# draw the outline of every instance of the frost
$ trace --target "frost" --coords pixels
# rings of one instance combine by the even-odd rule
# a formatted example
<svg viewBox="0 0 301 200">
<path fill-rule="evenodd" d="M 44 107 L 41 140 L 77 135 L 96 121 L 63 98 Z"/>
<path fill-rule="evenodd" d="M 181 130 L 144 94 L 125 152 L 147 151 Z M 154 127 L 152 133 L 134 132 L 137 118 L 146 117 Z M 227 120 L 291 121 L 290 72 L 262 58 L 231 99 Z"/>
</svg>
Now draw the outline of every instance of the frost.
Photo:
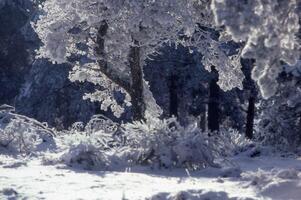
<svg viewBox="0 0 301 200">
<path fill-rule="evenodd" d="M 53 137 L 55 134 L 55 132 L 47 127 L 47 125 L 41 123 L 33 119 L 20 115 L 16 114 L 12 112 L 14 108 L 3 104 L 0 108 L 0 147 L 5 148 L 12 152 L 15 152 L 25 154 L 32 154 L 38 151 L 44 151 L 54 146 L 54 142 Z"/>
<path fill-rule="evenodd" d="M 299 30 L 299 18 L 297 10 L 297 4 L 295 0 L 289 1 L 290 2 L 279 0 L 252 0 L 246 1 L 234 0 L 213 0 L 211 6 L 215 16 L 215 20 L 218 25 L 224 25 L 228 33 L 230 33 L 233 39 L 238 42 L 245 41 L 245 45 L 242 51 L 242 56 L 245 58 L 252 58 L 256 59 L 256 65 L 253 70 L 252 77 L 258 84 L 264 98 L 268 98 L 275 94 L 277 87 L 276 79 L 282 70 L 281 60 L 293 66 L 299 58 L 300 53 L 299 50 L 300 45 L 296 37 Z"/>
<path fill-rule="evenodd" d="M 293 77 L 296 72 L 294 69 L 290 74 L 278 78 L 279 84 L 278 89 L 276 94 L 273 98 L 263 101 L 259 105 L 260 111 L 256 125 L 256 137 L 261 141 L 266 144 L 270 144 L 274 146 L 283 150 L 297 150 L 301 142 L 299 138 L 301 121 L 300 122 L 301 100 L 301 87 L 298 75 L 297 77 Z"/>
<path fill-rule="evenodd" d="M 101 109 L 106 111 L 110 108 L 114 115 L 119 118 L 124 112 L 125 107 L 129 106 L 131 98 L 127 92 L 123 89 L 119 87 L 112 80 L 108 78 L 103 74 L 97 71 L 97 64 L 89 63 L 81 66 L 75 65 L 69 75 L 70 81 L 79 81 L 83 82 L 86 81 L 91 82 L 102 87 L 93 93 L 85 94 L 84 99 L 89 99 L 93 102 L 97 101 L 101 103 Z M 118 103 L 115 97 L 116 92 L 122 93 L 125 97 L 122 103 Z"/>
<path fill-rule="evenodd" d="M 132 153 L 131 158 L 134 163 L 150 165 L 154 167 L 165 168 L 184 167 L 193 170 L 204 168 L 209 166 L 218 167 L 214 160 L 218 154 L 215 150 L 214 145 L 206 133 L 203 133 L 193 125 L 187 128 L 181 127 L 175 119 L 161 120 L 153 118 L 147 122 L 135 122 L 132 124 L 124 124 L 124 130 L 127 140 L 127 144 L 130 148 Z"/>
<path fill-rule="evenodd" d="M 209 31 L 200 31 L 198 27 L 209 27 L 213 29 L 213 16 L 209 6 L 211 1 L 181 0 L 155 1 L 151 0 L 137 1 L 102 0 L 88 0 L 84 2 L 79 0 L 49 0 L 44 3 L 40 18 L 34 26 L 37 33 L 43 44 L 38 51 L 39 55 L 59 63 L 78 61 L 69 76 L 72 81 L 87 81 L 104 87 L 92 94 L 87 94 L 85 98 L 102 103 L 101 108 L 106 111 L 110 108 L 116 117 L 120 117 L 126 107 L 130 105 L 131 77 L 131 71 L 129 65 L 129 53 L 131 48 L 138 46 L 140 51 L 141 68 L 150 56 L 158 53 L 158 48 L 171 43 L 181 44 L 190 48 L 195 48 L 204 55 L 203 62 L 208 70 L 213 64 L 220 73 L 219 85 L 225 90 L 230 90 L 235 87 L 242 88 L 243 75 L 240 68 L 239 57 L 229 58 L 219 47 L 220 43 L 212 39 Z M 126 96 L 123 103 L 117 103 L 114 94 L 118 90 Z M 146 84 L 144 88 L 146 91 L 144 97 L 150 100 L 150 94 Z M 147 112 L 159 113 L 150 109 L 158 109 L 153 106 L 147 105 Z"/>
</svg>

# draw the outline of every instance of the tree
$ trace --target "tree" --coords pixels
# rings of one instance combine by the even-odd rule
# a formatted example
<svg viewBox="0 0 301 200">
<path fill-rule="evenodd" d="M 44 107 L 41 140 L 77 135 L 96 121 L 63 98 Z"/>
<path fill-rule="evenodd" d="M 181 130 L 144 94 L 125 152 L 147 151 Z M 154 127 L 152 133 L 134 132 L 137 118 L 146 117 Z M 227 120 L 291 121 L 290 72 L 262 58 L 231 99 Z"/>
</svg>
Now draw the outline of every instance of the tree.
<svg viewBox="0 0 301 200">
<path fill-rule="evenodd" d="M 301 142 L 300 128 L 301 126 L 301 73 L 300 60 L 297 65 L 290 67 L 285 65 L 285 71 L 281 73 L 277 81 L 278 81 L 279 87 L 276 94 L 272 97 L 270 99 L 261 101 L 259 108 L 259 114 L 256 126 L 257 128 L 256 135 L 259 139 L 265 143 L 274 145 L 282 149 L 296 150 L 296 148 L 300 146 Z"/>
<path fill-rule="evenodd" d="M 178 86 L 177 79 L 178 79 L 177 75 L 172 74 L 169 78 L 169 97 L 170 95 L 169 102 L 170 102 L 169 109 L 170 117 L 174 116 L 177 117 L 178 117 L 178 93 L 177 84 Z"/>
<path fill-rule="evenodd" d="M 248 59 L 243 59 L 241 60 L 243 68 L 242 69 L 244 73 L 245 77 L 245 79 L 243 83 L 244 87 L 244 89 L 243 94 L 248 103 L 246 120 L 245 133 L 246 137 L 250 139 L 254 138 L 253 137 L 254 129 L 255 109 L 255 104 L 258 99 L 257 97 L 258 95 L 258 90 L 254 81 L 251 77 L 251 74 L 252 68 L 254 64 L 254 60 Z"/>
<path fill-rule="evenodd" d="M 0 81 L 2 88 L 0 91 L 0 104 L 6 103 L 7 104 L 14 105 L 16 97 L 19 91 L 21 86 L 24 82 L 24 75 L 29 71 L 32 60 L 32 51 L 30 42 L 28 38 L 24 33 L 30 26 L 30 22 L 34 8 L 34 4 L 28 0 L 12 0 L 8 1 L 6 0 L 4 1 L 0 1 L 0 21 L 1 25 L 0 34 Z"/>
<path fill-rule="evenodd" d="M 220 121 L 220 89 L 218 85 L 217 86 L 218 78 L 218 74 L 214 66 L 212 66 L 212 70 L 211 70 L 214 77 L 210 82 L 209 85 L 209 93 L 208 112 L 208 129 L 213 132 L 215 131 L 219 131 Z"/>
<path fill-rule="evenodd" d="M 252 71 L 252 77 L 258 84 L 264 98 L 270 98 L 277 90 L 277 77 L 282 71 L 282 61 L 290 65 L 294 65 L 297 61 L 300 55 L 299 49 L 300 45 L 296 37 L 300 28 L 299 23 L 299 19 L 296 0 L 287 1 L 277 0 L 248 0 L 244 1 L 236 0 L 213 0 L 211 7 L 215 16 L 215 20 L 218 25 L 222 25 L 226 27 L 227 33 L 231 35 L 234 41 L 239 42 L 244 41 L 245 43 L 242 52 L 242 57 L 256 60 L 256 64 Z"/>
<path fill-rule="evenodd" d="M 219 42 L 212 39 L 210 31 L 202 30 L 196 32 L 196 24 L 206 27 L 212 27 L 212 16 L 209 7 L 211 1 L 183 0 L 154 1 L 150 0 L 139 1 L 95 0 L 82 1 L 78 0 L 68 1 L 49 0 L 45 2 L 42 15 L 36 25 L 36 30 L 43 44 L 39 51 L 40 56 L 49 58 L 53 61 L 60 63 L 70 61 L 78 63 L 70 74 L 71 80 L 89 81 L 102 86 L 101 90 L 93 94 L 89 94 L 85 97 L 102 102 L 102 109 L 111 109 L 116 116 L 120 116 L 124 112 L 124 107 L 129 106 L 129 101 L 134 105 L 133 94 L 141 102 L 142 86 L 134 94 L 128 86 L 134 83 L 131 66 L 139 66 L 129 62 L 134 60 L 129 58 L 134 49 L 139 50 L 140 60 L 140 68 L 144 65 L 144 61 L 151 55 L 157 52 L 158 48 L 169 42 L 180 43 L 186 46 L 195 47 L 204 54 L 203 62 L 209 71 L 211 66 L 215 65 L 220 74 L 219 84 L 222 89 L 229 90 L 234 87 L 242 87 L 241 83 L 243 78 L 240 67 L 220 49 Z M 104 54 L 98 56 L 95 50 L 99 44 L 97 40 L 99 29 L 104 22 L 108 25 L 107 33 L 103 36 L 104 42 Z M 125 94 L 124 101 L 121 105 L 115 100 L 116 92 Z M 154 108 L 154 102 L 149 100 L 145 101 L 147 111 L 150 107 Z M 144 83 L 143 99 L 145 100 L 148 86 Z M 143 74 L 139 72 L 139 83 L 140 85 Z M 100 66 L 98 60 L 102 60 L 107 63 Z M 135 58 L 136 64 L 139 58 Z"/>
<path fill-rule="evenodd" d="M 248 100 L 248 108 L 247 115 L 246 130 L 245 134 L 247 138 L 252 139 L 253 137 L 254 122 L 255 114 L 255 97 L 251 96 Z"/>
<path fill-rule="evenodd" d="M 131 87 L 131 93 L 130 93 L 132 101 L 131 102 L 133 106 L 132 105 L 133 119 L 136 120 L 140 120 L 144 118 L 145 106 L 143 94 L 144 89 L 143 84 L 143 73 L 140 58 L 140 50 L 139 43 L 135 42 L 137 46 L 135 46 L 131 47 L 130 52 L 129 59 L 130 59 L 129 63 L 131 71 L 131 76 L 132 80 Z"/>
<path fill-rule="evenodd" d="M 147 65 L 145 67 L 145 78 L 149 81 L 152 93 L 163 111 L 163 117 L 168 117 L 172 115 L 176 115 L 178 120 L 183 126 L 188 125 L 192 122 L 197 122 L 204 131 L 207 129 L 207 118 L 209 98 L 209 83 L 214 79 L 216 85 L 217 79 L 217 74 L 212 74 L 207 71 L 202 63 L 202 55 L 195 50 L 192 54 L 190 48 L 179 45 L 176 49 L 175 46 L 166 46 L 160 50 L 160 55 L 152 56 L 152 60 L 147 61 Z M 242 91 L 238 89 L 233 89 L 230 91 L 225 92 L 218 88 L 220 97 L 215 101 L 219 106 L 218 110 L 219 118 L 219 123 L 221 127 L 232 127 L 242 132 L 245 125 L 243 119 L 245 118 L 245 114 L 242 108 L 243 98 Z M 229 44 L 224 44 L 224 49 L 229 49 L 231 54 L 235 54 L 237 47 Z M 171 77 L 176 77 L 176 84 L 171 84 Z"/>
</svg>

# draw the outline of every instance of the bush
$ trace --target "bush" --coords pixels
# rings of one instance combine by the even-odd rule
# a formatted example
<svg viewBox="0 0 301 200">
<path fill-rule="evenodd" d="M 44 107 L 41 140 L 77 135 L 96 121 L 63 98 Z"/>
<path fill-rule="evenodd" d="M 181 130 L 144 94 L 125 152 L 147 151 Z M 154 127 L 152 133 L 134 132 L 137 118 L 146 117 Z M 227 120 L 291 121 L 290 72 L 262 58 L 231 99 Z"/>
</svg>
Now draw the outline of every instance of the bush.
<svg viewBox="0 0 301 200">
<path fill-rule="evenodd" d="M 137 122 L 125 124 L 123 128 L 124 133 L 127 140 L 126 144 L 131 148 L 131 154 L 129 159 L 134 163 L 139 164 L 149 164 L 155 167 L 163 167 L 167 168 L 180 167 L 184 167 L 193 170 L 210 166 L 215 167 L 219 166 L 213 161 L 219 154 L 210 137 L 195 126 L 190 126 L 187 128 L 181 127 L 174 117 L 169 119 L 162 120 L 156 119 L 151 119 L 146 122 Z"/>
<path fill-rule="evenodd" d="M 88 134 L 92 134 L 96 132 L 101 131 L 115 135 L 114 134 L 116 131 L 117 133 L 118 127 L 119 127 L 117 123 L 115 123 L 110 119 L 103 115 L 99 114 L 98 115 L 94 115 L 91 119 L 87 124 L 85 127 L 85 132 Z"/>
<path fill-rule="evenodd" d="M 87 143 L 80 143 L 80 144 L 72 146 L 68 151 L 61 156 L 60 161 L 71 167 L 79 167 L 88 170 L 107 170 L 110 165 L 108 158 L 104 152 L 95 146 L 91 144 Z"/>
<path fill-rule="evenodd" d="M 100 148 L 104 150 L 123 145 L 124 143 L 124 139 L 120 134 L 119 129 L 119 125 L 108 118 L 102 115 L 94 115 L 91 119 L 87 124 L 86 126 L 81 122 L 75 122 L 67 132 L 65 132 L 67 136 L 65 138 L 67 141 L 70 140 L 73 142 L 84 140 L 85 140 L 90 137 L 94 140 L 93 142 Z M 69 139 L 68 135 L 70 135 Z"/>
<path fill-rule="evenodd" d="M 96 121 L 94 117 L 85 128 L 80 122 L 75 124 L 65 135 L 61 135 L 59 140 L 61 143 L 59 146 L 63 147 L 64 154 L 57 160 L 70 166 L 74 166 L 92 170 L 109 170 L 136 164 L 143 165 L 149 165 L 155 168 L 186 168 L 190 170 L 195 170 L 207 167 L 221 167 L 215 162 L 218 160 L 223 162 L 221 158 L 225 156 L 233 155 L 243 150 L 250 142 L 234 130 L 223 130 L 218 134 L 209 134 L 200 130 L 197 126 L 193 125 L 186 127 L 181 126 L 175 118 L 165 119 L 161 120 L 156 118 L 146 120 L 146 122 L 136 122 L 124 124 L 119 128 L 108 129 L 102 127 L 112 127 L 111 122 L 97 116 Z"/>
<path fill-rule="evenodd" d="M 63 149 L 63 154 L 57 159 L 52 158 L 51 163 L 56 162 L 63 163 L 69 166 L 73 167 L 82 168 L 88 170 L 108 170 L 125 164 L 126 160 L 121 155 L 119 150 L 123 142 L 122 138 L 116 134 L 117 129 L 117 125 L 110 120 L 106 118 L 101 115 L 95 115 L 86 126 L 79 122 L 74 123 L 69 131 L 65 132 L 65 134 L 59 136 L 58 142 L 60 142 L 59 146 Z"/>
<path fill-rule="evenodd" d="M 98 131 L 97 133 L 90 135 L 85 134 L 81 133 L 77 133 L 72 135 L 67 135 L 61 136 L 60 140 L 64 142 L 63 153 L 58 159 L 52 158 L 51 163 L 63 163 L 69 166 L 78 168 L 82 168 L 86 170 L 116 170 L 122 167 L 127 167 L 127 157 L 125 156 L 126 152 L 125 148 L 117 147 L 109 147 L 107 142 L 111 142 L 113 140 L 108 135 L 101 131 Z M 49 163 L 49 159 L 47 162 Z"/>
<path fill-rule="evenodd" d="M 43 124 L 33 119 L 20 115 L 13 113 L 11 109 L 1 109 L 6 106 L 1 106 L 0 111 L 0 147 L 7 149 L 13 152 L 17 152 L 25 154 L 30 154 L 39 151 L 46 150 L 53 147 L 55 145 L 53 139 L 54 131 L 48 128 L 47 124 Z"/>
<path fill-rule="evenodd" d="M 214 143 L 214 145 L 218 152 L 220 152 L 223 157 L 232 156 L 248 150 L 250 147 L 254 147 L 255 145 L 252 141 L 247 138 L 242 134 L 240 134 L 237 130 L 233 129 L 227 129 L 223 128 L 217 133 L 210 133 L 212 139 Z"/>
</svg>

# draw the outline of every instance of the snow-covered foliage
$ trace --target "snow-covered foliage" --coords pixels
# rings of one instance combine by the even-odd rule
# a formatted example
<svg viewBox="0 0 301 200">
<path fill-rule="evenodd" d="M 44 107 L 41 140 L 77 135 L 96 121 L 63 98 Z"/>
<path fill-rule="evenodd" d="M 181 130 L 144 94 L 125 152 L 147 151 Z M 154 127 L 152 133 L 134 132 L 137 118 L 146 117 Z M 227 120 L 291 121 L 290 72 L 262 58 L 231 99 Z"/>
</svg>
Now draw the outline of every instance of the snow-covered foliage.
<svg viewBox="0 0 301 200">
<path fill-rule="evenodd" d="M 33 154 L 37 152 L 37 151 L 41 151 L 53 148 L 55 144 L 53 138 L 55 132 L 47 127 L 47 125 L 39 122 L 33 119 L 20 115 L 13 113 L 14 108 L 3 104 L 0 108 L 0 147 L 8 149 L 9 151 L 22 153 L 23 154 Z"/>
<path fill-rule="evenodd" d="M 71 129 L 65 132 L 62 136 L 63 146 L 69 146 L 67 147 L 77 146 L 81 144 L 81 143 L 90 144 L 95 147 L 102 150 L 107 150 L 116 147 L 121 146 L 122 143 L 124 143 L 122 136 L 118 133 L 119 125 L 113 122 L 109 119 L 102 115 L 94 115 L 85 127 L 82 122 L 77 122 L 72 125 Z"/>
<path fill-rule="evenodd" d="M 218 25 L 224 25 L 227 31 L 236 42 L 246 41 L 245 45 L 242 51 L 242 56 L 246 58 L 252 58 L 256 59 L 256 65 L 253 70 L 252 77 L 258 84 L 264 98 L 270 98 L 277 90 L 277 84 L 276 79 L 278 75 L 282 70 L 281 61 L 283 61 L 291 65 L 295 64 L 299 58 L 300 54 L 299 47 L 299 43 L 296 37 L 299 30 L 299 19 L 296 0 L 287 1 L 277 0 L 249 0 L 245 1 L 235 0 L 213 0 L 211 6 L 215 16 L 215 20 Z"/>
<path fill-rule="evenodd" d="M 70 129 L 57 136 L 56 140 L 58 145 L 61 152 L 58 156 L 45 156 L 44 163 L 63 163 L 69 166 L 73 167 L 77 167 L 89 170 L 108 170 L 113 168 L 119 165 L 125 165 L 128 161 L 120 155 L 119 159 L 119 147 L 124 144 L 124 138 L 117 134 L 118 125 L 109 119 L 102 115 L 95 115 L 87 124 L 85 127 L 83 123 L 79 122 L 74 123 Z"/>
<path fill-rule="evenodd" d="M 188 14 L 200 14 L 197 10 L 193 9 L 197 1 L 188 1 L 182 0 L 161 2 L 157 1 L 110 1 L 106 0 L 90 1 L 83 2 L 78 0 L 68 1 L 63 1 L 51 0 L 44 4 L 45 15 L 43 15 L 37 24 L 37 30 L 44 45 L 39 52 L 49 58 L 57 62 L 65 62 L 67 57 L 74 53 L 78 54 L 80 49 L 76 44 L 89 42 L 88 45 L 98 45 L 93 41 L 93 37 L 96 37 L 99 26 L 106 22 L 108 27 L 106 51 L 107 61 L 112 63 L 113 67 L 117 67 L 122 71 L 122 67 L 127 68 L 124 64 L 128 61 L 127 54 L 131 45 L 135 45 L 134 40 L 139 41 L 139 46 L 154 46 L 172 37 L 176 37 L 180 30 L 176 25 L 187 28 L 186 32 L 191 34 L 194 28 L 195 23 Z M 91 48 L 91 54 L 96 56 L 93 48 Z M 78 28 L 69 33 L 73 28 Z M 84 32 L 85 28 L 89 30 Z M 82 52 L 86 54 L 89 52 Z M 177 19 L 176 17 L 182 17 Z"/>
<path fill-rule="evenodd" d="M 83 95 L 93 89 L 93 85 L 88 83 L 83 84 L 70 82 L 68 78 L 69 71 L 73 68 L 69 65 L 56 65 L 52 64 L 45 59 L 36 60 L 27 67 L 23 67 L 29 70 L 29 71 L 20 75 L 25 78 L 25 82 L 18 89 L 18 96 L 15 97 L 14 104 L 18 113 L 35 118 L 39 121 L 43 121 L 48 122 L 49 126 L 54 127 L 59 130 L 67 129 L 73 122 L 80 121 L 87 123 L 99 107 L 99 105 L 89 101 L 83 101 Z M 39 41 L 36 37 L 34 41 L 35 44 Z"/>
<path fill-rule="evenodd" d="M 104 110 L 110 109 L 119 118 L 124 111 L 124 107 L 129 106 L 130 96 L 131 74 L 129 68 L 129 52 L 132 47 L 139 47 L 141 65 L 144 65 L 144 61 L 152 55 L 158 52 L 158 48 L 169 43 L 180 43 L 198 51 L 203 55 L 203 63 L 209 71 L 213 64 L 220 73 L 219 83 L 222 89 L 229 90 L 235 87 L 242 88 L 243 75 L 240 68 L 239 56 L 228 57 L 220 46 L 220 42 L 212 38 L 211 31 L 202 27 L 212 27 L 212 14 L 209 6 L 211 1 L 181 0 L 155 1 L 151 0 L 137 1 L 117 1 L 107 0 L 87 1 L 83 2 L 79 0 L 67 1 L 49 0 L 44 3 L 42 15 L 34 27 L 44 45 L 39 50 L 39 56 L 49 58 L 53 61 L 60 63 L 71 61 L 77 63 L 70 75 L 71 81 L 89 81 L 102 87 L 93 94 L 89 94 L 85 96 L 93 101 L 100 101 Z M 116 102 L 116 92 L 125 94 L 122 102 Z"/>
<path fill-rule="evenodd" d="M 213 35 L 219 32 L 222 34 L 221 30 L 215 29 L 208 29 L 198 28 L 195 32 L 188 40 L 181 43 L 182 44 L 189 47 L 193 50 L 198 51 L 202 56 L 202 63 L 207 71 L 211 72 L 211 67 L 214 66 L 219 73 L 219 77 L 218 84 L 222 90 L 227 91 L 232 90 L 230 89 L 237 88 L 242 89 L 242 83 L 244 76 L 241 70 L 240 57 L 240 52 L 236 52 L 236 54 L 229 56 L 225 50 L 222 46 L 231 40 L 224 40 Z"/>
<path fill-rule="evenodd" d="M 194 124 L 186 127 L 181 126 L 175 118 L 164 119 L 150 118 L 146 121 L 128 123 L 124 124 L 120 127 L 105 117 L 97 114 L 86 126 L 79 122 L 74 124 L 70 130 L 63 133 L 56 138 L 59 153 L 58 156 L 45 157 L 45 163 L 63 163 L 69 166 L 81 167 L 91 170 L 114 170 L 128 167 L 136 165 L 145 165 L 154 168 L 185 168 L 191 170 L 196 170 L 211 167 L 229 166 L 226 157 L 232 156 L 247 150 L 251 142 L 234 130 L 221 130 L 220 134 L 216 134 L 203 132 Z M 232 173 L 229 170 L 224 173 L 227 174 Z"/>
<path fill-rule="evenodd" d="M 98 131 L 102 131 L 109 134 L 113 135 L 118 129 L 119 125 L 110 119 L 103 115 L 94 115 L 87 124 L 84 128 L 85 133 L 89 135 L 91 135 L 97 133 Z M 75 123 L 74 126 L 75 130 L 76 128 L 80 128 L 80 130 L 83 126 L 83 124 L 79 123 Z"/>
<path fill-rule="evenodd" d="M 293 76 L 290 74 L 283 74 L 279 79 L 279 88 L 275 96 L 270 99 L 266 101 L 262 101 L 260 105 L 259 104 L 260 112 L 256 124 L 256 134 L 257 138 L 265 144 L 273 145 L 283 150 L 296 150 L 301 143 L 300 137 L 301 117 L 301 90 L 300 77 Z"/>
<path fill-rule="evenodd" d="M 253 142 L 245 137 L 245 136 L 237 131 L 237 130 L 229 128 L 223 128 L 217 133 L 211 133 L 211 139 L 214 144 L 215 148 L 221 155 L 226 156 L 232 156 L 248 150 L 249 147 L 253 145 Z"/>
<path fill-rule="evenodd" d="M 96 143 L 95 137 L 91 137 L 86 135 L 75 134 L 77 135 L 73 135 L 69 138 L 65 137 L 64 140 L 70 141 L 68 151 L 63 154 L 59 159 L 59 161 L 64 163 L 69 166 L 76 167 L 81 167 L 88 170 L 96 169 L 99 170 L 106 170 L 109 166 L 109 161 L 101 145 L 97 142 Z"/>
<path fill-rule="evenodd" d="M 131 99 L 129 94 L 121 87 L 113 81 L 100 72 L 98 68 L 99 68 L 97 64 L 93 63 L 88 63 L 80 66 L 78 62 L 73 68 L 69 75 L 69 79 L 74 82 L 77 81 L 83 82 L 88 81 L 86 82 L 91 82 L 96 85 L 98 85 L 102 88 L 93 93 L 89 93 L 85 94 L 84 99 L 88 99 L 93 102 L 97 101 L 101 102 L 101 109 L 105 111 L 111 110 L 114 115 L 119 118 L 124 112 L 126 107 L 131 106 L 130 101 Z M 123 101 L 117 101 L 116 96 L 119 92 L 124 95 Z"/>
<path fill-rule="evenodd" d="M 99 137 L 101 134 L 93 135 L 88 135 L 83 132 L 79 132 L 72 129 L 72 134 L 67 134 L 59 135 L 56 139 L 57 144 L 59 148 L 60 153 L 56 155 L 49 154 L 44 156 L 43 161 L 44 164 L 52 164 L 63 163 L 70 167 L 81 168 L 88 170 L 107 170 L 109 166 L 109 161 L 105 152 L 103 142 L 106 138 Z"/>
<path fill-rule="evenodd" d="M 281 153 L 281 158 L 273 146 L 290 148 L 299 153 L 301 142 L 301 70 L 300 63 L 292 67 L 299 56 L 299 45 L 295 35 L 300 31 L 297 7 L 301 5 L 299 0 L 186 0 L 41 0 L 41 10 L 34 8 L 27 10 L 25 5 L 20 17 L 15 7 L 25 2 L 35 2 L 35 0 L 0 0 L 0 17 L 4 23 L 5 37 L 1 37 L 5 45 L 0 50 L 1 79 L 11 75 L 6 70 L 15 62 L 2 62 L 2 57 L 16 52 L 13 34 L 27 39 L 23 50 L 28 53 L 24 58 L 43 68 L 44 59 L 32 61 L 32 47 L 39 45 L 28 25 L 28 20 L 41 12 L 33 27 L 44 45 L 37 51 L 38 57 L 47 58 L 56 63 L 67 63 L 71 70 L 57 71 L 57 80 L 49 69 L 32 71 L 20 95 L 44 95 L 50 105 L 60 104 L 54 110 L 69 117 L 91 114 L 87 108 L 73 100 L 87 92 L 84 98 L 92 100 L 91 105 L 98 106 L 94 101 L 101 101 L 101 110 L 93 110 L 104 115 L 96 115 L 88 122 L 76 117 L 72 121 L 84 121 L 74 123 L 70 129 L 59 132 L 49 128 L 46 124 L 16 113 L 13 107 L 5 105 L 0 107 L 0 199 L 32 198 L 45 199 L 126 199 L 197 199 L 300 199 L 301 162 L 290 152 Z M 71 81 L 87 82 L 87 91 L 76 86 L 71 93 L 65 87 L 72 87 L 66 79 L 68 75 Z M 47 118 L 53 116 L 33 101 L 27 105 Z M 33 87 L 35 83 L 43 83 L 47 92 L 58 91 L 61 98 L 52 98 L 40 88 Z M 257 89 L 251 79 L 251 69 L 264 97 L 270 99 L 263 101 L 257 94 Z M 258 142 L 249 140 L 241 134 L 244 128 L 248 137 L 252 139 L 255 128 Z M 247 58 L 246 69 L 241 70 L 242 57 Z M 9 57 L 23 67 L 20 57 Z M 237 86 L 245 91 L 232 90 L 226 94 L 219 90 L 228 91 Z M 238 131 L 231 128 L 236 121 L 240 122 Z M 153 61 L 155 68 L 146 69 L 148 63 Z M 154 87 L 158 87 L 156 97 L 151 92 Z M 60 108 L 71 105 L 72 112 Z M 162 109 L 156 104 L 158 99 L 163 104 Z M 40 78 L 46 74 L 52 79 Z M 244 102 L 248 98 L 248 111 Z M 20 98 L 21 105 L 28 104 Z M 20 153 L 24 155 L 34 155 L 21 158 Z M 18 21 L 18 26 L 9 26 Z M 83 170 L 98 170 L 87 173 Z M 259 114 L 254 126 L 257 110 Z M 7 47 L 15 49 L 7 52 Z M 59 122 L 64 120 L 52 117 Z M 15 20 L 9 20 L 14 14 Z M 245 74 L 246 82 L 242 83 Z M 17 96 L 12 94 L 11 100 Z"/>
<path fill-rule="evenodd" d="M 82 168 L 88 170 L 117 170 L 126 168 L 129 164 L 128 155 L 130 150 L 127 146 L 123 146 L 124 144 L 124 138 L 115 135 L 109 132 L 104 132 L 102 129 L 96 132 L 89 135 L 84 132 L 73 131 L 72 130 L 73 134 L 67 134 L 59 136 L 58 140 L 62 153 L 59 154 L 59 156 L 54 156 L 50 155 L 45 157 L 45 163 L 63 163 L 71 167 Z"/>
<path fill-rule="evenodd" d="M 172 168 L 175 167 L 183 167 L 194 170 L 210 166 L 215 167 L 219 166 L 213 161 L 220 152 L 216 152 L 215 146 L 210 138 L 206 133 L 202 133 L 196 126 L 192 126 L 185 128 L 179 125 L 175 118 L 161 120 L 157 119 L 150 120 L 146 122 L 134 122 L 133 124 L 129 123 L 124 125 L 124 130 L 126 139 L 131 151 L 131 156 L 132 162 L 140 164 L 149 164 L 154 167 Z"/>
</svg>

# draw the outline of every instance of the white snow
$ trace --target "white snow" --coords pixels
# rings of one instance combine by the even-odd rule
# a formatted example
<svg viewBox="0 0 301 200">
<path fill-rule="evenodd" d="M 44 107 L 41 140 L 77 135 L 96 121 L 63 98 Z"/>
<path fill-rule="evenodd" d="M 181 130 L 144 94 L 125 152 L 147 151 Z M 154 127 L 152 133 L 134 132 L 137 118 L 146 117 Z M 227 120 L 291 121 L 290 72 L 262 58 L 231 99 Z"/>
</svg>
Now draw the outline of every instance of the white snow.
<svg viewBox="0 0 301 200">
<path fill-rule="evenodd" d="M 168 170 L 164 168 L 160 170 L 153 165 L 146 167 L 138 166 L 138 162 L 132 162 L 133 167 L 129 168 L 130 163 L 124 163 L 123 154 L 134 150 L 129 148 L 115 154 L 115 148 L 104 152 L 96 142 L 105 136 L 96 134 L 90 135 L 77 133 L 56 135 L 50 133 L 41 140 L 36 140 L 37 137 L 28 137 L 32 135 L 43 136 L 44 131 L 51 132 L 47 127 L 31 119 L 10 113 L 2 115 L 9 116 L 26 126 L 13 126 L 12 131 L 3 132 L 1 141 L 7 141 L 4 136 L 12 134 L 18 136 L 14 146 L 0 145 L 0 199 L 47 199 L 62 200 L 75 199 L 92 200 L 96 199 L 105 200 L 119 200 L 123 199 L 134 200 L 148 199 L 153 200 L 225 200 L 229 199 L 234 200 L 268 199 L 283 200 L 299 200 L 301 195 L 301 161 L 294 155 L 281 155 L 271 148 L 241 140 L 235 140 L 236 137 L 230 139 L 233 143 L 226 141 L 227 136 L 219 137 L 220 141 L 214 140 L 216 142 L 224 143 L 219 150 L 224 152 L 230 147 L 231 153 L 225 153 L 226 159 L 222 156 L 213 158 L 219 165 L 205 165 L 209 166 L 215 166 L 196 171 L 190 171 L 183 165 L 175 165 Z M 93 169 L 95 165 L 100 166 L 98 171 L 91 171 L 83 169 Z M 11 120 L 2 124 L 6 131 Z M 33 148 L 19 148 L 20 144 L 27 147 L 33 144 Z M 187 157 L 196 159 L 197 153 Z M 145 134 L 144 138 L 150 138 L 151 134 Z M 195 148 L 185 150 L 188 152 L 197 150 Z M 231 157 L 232 151 L 238 154 Z M 182 141 L 186 137 L 177 137 Z M 35 140 L 26 140 L 26 138 L 35 138 Z M 184 151 L 185 144 L 180 150 Z M 197 145 L 204 144 L 198 141 Z M 184 130 L 183 133 L 190 133 Z M 218 169 L 217 166 L 224 166 Z M 196 152 L 205 152 L 201 150 Z M 108 171 L 100 171 L 104 169 Z"/>
<path fill-rule="evenodd" d="M 180 193 L 190 199 L 208 199 L 212 200 L 223 199 L 267 199 L 296 200 L 300 199 L 301 191 L 300 173 L 301 167 L 301 161 L 294 158 L 268 157 L 259 157 L 253 158 L 245 156 L 237 156 L 232 159 L 240 166 L 242 171 L 241 176 L 235 172 L 233 176 L 225 177 L 225 170 L 221 169 L 208 168 L 197 172 L 191 172 L 187 173 L 184 169 L 171 170 L 152 170 L 142 167 L 135 167 L 130 170 L 126 170 L 123 172 L 116 172 L 88 171 L 65 167 L 64 165 L 43 165 L 41 159 L 37 158 L 32 159 L 13 158 L 6 155 L 0 155 L 0 199 L 16 199 L 20 198 L 37 199 L 97 199 L 112 200 L 125 199 L 136 200 L 149 198 L 158 195 L 152 199 L 172 199 L 173 196 L 182 191 L 189 191 L 186 193 Z M 237 167 L 232 170 L 237 172 Z M 168 193 L 166 194 L 156 195 L 160 193 Z M 227 168 L 226 172 L 232 171 Z"/>
</svg>

